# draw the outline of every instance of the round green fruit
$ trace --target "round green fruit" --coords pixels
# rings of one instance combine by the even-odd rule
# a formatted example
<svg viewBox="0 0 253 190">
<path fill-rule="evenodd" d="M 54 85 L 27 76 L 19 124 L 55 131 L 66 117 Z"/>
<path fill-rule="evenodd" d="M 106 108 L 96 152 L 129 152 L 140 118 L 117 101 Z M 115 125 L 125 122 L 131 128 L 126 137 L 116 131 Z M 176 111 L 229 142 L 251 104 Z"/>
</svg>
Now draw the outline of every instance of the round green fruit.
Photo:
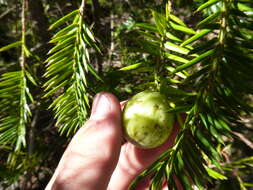
<svg viewBox="0 0 253 190">
<path fill-rule="evenodd" d="M 130 99 L 125 106 L 123 112 L 123 122 L 124 134 L 127 140 L 137 146 L 143 148 L 153 148 L 157 147 L 165 142 L 171 133 L 173 127 L 174 119 L 174 115 L 168 112 L 169 106 L 165 96 L 157 92 L 144 91 L 137 94 Z"/>
</svg>

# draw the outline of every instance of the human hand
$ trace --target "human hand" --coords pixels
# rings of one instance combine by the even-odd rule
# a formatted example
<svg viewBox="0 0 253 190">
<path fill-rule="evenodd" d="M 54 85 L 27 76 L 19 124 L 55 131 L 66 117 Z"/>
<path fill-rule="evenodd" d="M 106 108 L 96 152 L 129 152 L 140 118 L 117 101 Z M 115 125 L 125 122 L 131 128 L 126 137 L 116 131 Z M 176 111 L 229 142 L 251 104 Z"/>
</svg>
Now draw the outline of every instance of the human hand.
<svg viewBox="0 0 253 190">
<path fill-rule="evenodd" d="M 136 177 L 156 160 L 163 152 L 173 145 L 174 140 L 179 131 L 179 127 L 176 123 L 171 134 L 166 143 L 156 148 L 150 149 L 141 149 L 128 142 L 123 143 L 121 116 L 121 105 L 115 96 L 109 93 L 99 93 L 96 97 L 93 103 L 91 117 L 86 123 L 84 127 L 80 128 L 71 141 L 62 157 L 54 174 L 46 188 L 46 190 L 115 190 L 127 190 L 129 185 L 135 177 Z M 136 189 L 143 190 L 147 188 L 149 183 L 149 178 L 137 185 Z"/>
</svg>

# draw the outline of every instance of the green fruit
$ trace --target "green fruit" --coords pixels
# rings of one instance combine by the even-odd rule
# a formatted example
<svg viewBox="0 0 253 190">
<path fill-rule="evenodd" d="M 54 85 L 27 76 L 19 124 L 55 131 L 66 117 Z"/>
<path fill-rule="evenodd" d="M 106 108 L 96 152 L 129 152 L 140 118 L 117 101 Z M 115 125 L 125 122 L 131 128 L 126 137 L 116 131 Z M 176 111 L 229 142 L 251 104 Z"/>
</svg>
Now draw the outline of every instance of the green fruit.
<svg viewBox="0 0 253 190">
<path fill-rule="evenodd" d="M 132 97 L 127 103 L 124 108 L 123 113 L 123 122 L 124 134 L 127 140 L 139 147 L 144 148 L 154 148 L 162 144 L 166 141 L 170 134 L 172 130 L 174 121 L 174 115 L 168 112 L 169 106 L 165 96 L 157 92 L 144 91 L 144 92 L 139 93 Z"/>
</svg>

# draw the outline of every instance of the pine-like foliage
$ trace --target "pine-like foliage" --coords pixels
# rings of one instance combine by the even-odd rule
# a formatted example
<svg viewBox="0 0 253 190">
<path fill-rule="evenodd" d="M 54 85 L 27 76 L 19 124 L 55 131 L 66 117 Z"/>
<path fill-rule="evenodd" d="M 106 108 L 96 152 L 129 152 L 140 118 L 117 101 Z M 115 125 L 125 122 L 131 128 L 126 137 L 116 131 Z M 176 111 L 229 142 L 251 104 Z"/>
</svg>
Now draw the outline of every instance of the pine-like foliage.
<svg viewBox="0 0 253 190">
<path fill-rule="evenodd" d="M 205 18 L 196 25 L 196 31 L 189 27 L 180 19 L 171 13 L 170 2 L 167 5 L 165 14 L 152 11 L 155 24 L 129 22 L 128 32 L 124 36 L 124 40 L 138 39 L 132 42 L 134 48 L 128 48 L 128 53 L 134 55 L 134 59 L 138 58 L 139 63 L 127 66 L 120 70 L 132 70 L 138 73 L 142 72 L 149 73 L 146 77 L 146 87 L 156 89 L 167 95 L 169 101 L 173 102 L 174 108 L 168 111 L 177 113 L 186 112 L 187 116 L 185 122 L 179 121 L 181 125 L 181 131 L 176 140 L 174 147 L 162 155 L 160 159 L 138 177 L 132 184 L 131 188 L 135 187 L 136 183 L 144 177 L 153 173 L 151 189 L 161 189 L 165 179 L 169 189 L 178 189 L 173 179 L 177 178 L 185 189 L 191 189 L 195 186 L 199 189 L 207 188 L 207 183 L 211 183 L 213 179 L 220 180 L 229 179 L 225 176 L 232 166 L 226 164 L 221 152 L 229 140 L 235 138 L 234 133 L 245 130 L 240 115 L 252 113 L 253 109 L 247 102 L 247 95 L 252 95 L 253 91 L 253 61 L 252 52 L 253 48 L 252 21 L 252 2 L 248 1 L 210 0 L 199 6 L 196 12 L 202 12 Z M 241 188 L 246 190 L 246 187 L 238 173 L 237 178 Z M 243 165 L 252 164 L 252 157 L 248 157 Z M 146 55 L 141 58 L 142 53 Z M 143 89 L 143 84 L 139 87 Z"/>
<path fill-rule="evenodd" d="M 32 102 L 32 98 L 27 87 L 25 73 L 22 69 L 21 71 L 10 72 L 3 74 L 0 80 L 0 88 L 1 86 L 0 95 L 1 99 L 0 104 L 0 108 L 2 111 L 0 128 L 1 128 L 0 142 L 1 146 L 12 146 L 14 145 L 16 151 L 21 149 L 21 146 L 26 146 L 25 139 L 26 129 L 26 125 L 29 120 L 31 114 L 28 105 L 27 100 L 29 96 Z"/>
<path fill-rule="evenodd" d="M 16 157 L 22 153 L 22 148 L 26 147 L 26 138 L 27 126 L 30 121 L 31 116 L 31 112 L 29 107 L 29 103 L 33 102 L 33 98 L 29 90 L 27 82 L 29 80 L 36 85 L 36 83 L 26 67 L 26 58 L 33 55 L 31 53 L 27 48 L 26 45 L 25 31 L 26 27 L 25 16 L 26 6 L 25 1 L 22 1 L 22 36 L 20 41 L 13 43 L 1 48 L 0 51 L 1 52 L 8 50 L 12 48 L 21 47 L 20 59 L 19 66 L 20 64 L 20 69 L 11 72 L 7 72 L 2 75 L 0 79 L 0 140 L 0 148 L 8 152 L 9 153 L 8 162 L 11 167 L 15 167 L 16 161 L 17 161 Z"/>
<path fill-rule="evenodd" d="M 65 138 L 57 136 L 52 126 L 58 126 L 60 134 L 71 135 L 85 123 L 90 111 L 90 100 L 93 95 L 103 90 L 113 92 L 120 100 L 124 100 L 138 92 L 149 89 L 165 94 L 171 107 L 168 111 L 175 114 L 181 129 L 172 148 L 163 153 L 160 158 L 138 176 L 130 185 L 130 189 L 134 189 L 137 183 L 145 177 L 151 177 L 150 190 L 159 190 L 166 184 L 169 190 L 178 189 L 180 185 L 185 189 L 246 189 L 252 186 L 253 164 L 252 145 L 246 133 L 252 138 L 252 128 L 245 126 L 243 119 L 252 114 L 253 72 L 253 4 L 252 0 L 202 0 L 188 1 L 182 0 L 154 1 L 142 0 L 120 1 L 70 1 L 62 8 L 58 5 L 59 1 L 42 1 L 39 17 L 46 13 L 45 18 L 41 19 L 25 6 L 35 1 L 21 0 L 16 2 L 23 2 L 14 7 L 21 12 L 21 22 L 11 7 L 14 2 L 10 0 L 2 0 L 0 8 L 4 13 L 0 15 L 0 20 L 8 16 L 8 28 L 0 27 L 4 37 L 16 38 L 18 33 L 22 34 L 21 40 L 1 48 L 0 52 L 8 51 L 12 61 L 20 56 L 19 64 L 1 62 L 5 55 L 1 53 L 0 62 L 0 72 L 5 72 L 0 79 L 0 179 L 0 188 L 15 183 L 17 188 L 23 189 L 38 188 L 34 184 L 40 185 L 49 180 L 49 171 L 54 172 L 55 159 L 64 148 Z M 101 37 L 105 53 L 109 49 L 109 56 L 101 54 L 100 65 L 95 56 L 100 50 L 98 43 L 87 23 L 92 23 L 94 31 L 103 33 Z M 34 31 L 36 22 L 44 24 L 43 29 L 48 28 L 47 23 L 53 23 L 41 36 Z M 46 58 L 43 49 L 48 41 L 45 32 L 53 36 L 50 41 L 51 49 Z M 81 3 L 80 9 L 73 11 L 54 22 L 53 19 L 73 7 L 77 7 Z M 103 82 L 93 68 L 93 59 L 97 61 L 98 69 L 103 77 Z M 38 59 L 36 51 L 45 63 L 34 64 L 33 58 Z M 101 16 L 96 15 L 99 2 L 103 7 Z M 131 16 L 127 21 L 118 27 L 127 15 Z M 22 47 L 17 53 L 8 49 Z M 8 31 L 17 29 L 15 34 Z M 42 42 L 37 39 L 42 38 L 47 40 Z M 84 16 L 84 3 L 87 9 Z M 18 184 L 19 179 L 24 186 Z M 127 65 L 122 67 L 124 60 Z M 88 9 L 93 5 L 93 10 Z M 10 8 L 5 12 L 5 7 Z M 111 10 L 109 14 L 105 10 Z"/>
<path fill-rule="evenodd" d="M 44 97 L 48 97 L 54 94 L 58 96 L 50 106 L 55 112 L 55 116 L 57 119 L 56 125 L 60 127 L 61 134 L 65 132 L 68 136 L 71 132 L 75 132 L 77 128 L 81 127 L 84 123 L 88 115 L 89 105 L 89 97 L 87 76 L 88 72 L 92 73 L 97 79 L 100 79 L 90 63 L 89 52 L 88 48 L 93 48 L 98 51 L 99 51 L 96 40 L 88 27 L 84 22 L 79 9 L 70 13 L 51 25 L 50 29 L 53 29 L 63 24 L 72 19 L 72 23 L 59 31 L 52 38 L 51 43 L 55 43 L 55 46 L 49 51 L 50 57 L 45 61 L 47 70 L 45 74 L 48 80 L 44 85 L 47 92 Z"/>
</svg>

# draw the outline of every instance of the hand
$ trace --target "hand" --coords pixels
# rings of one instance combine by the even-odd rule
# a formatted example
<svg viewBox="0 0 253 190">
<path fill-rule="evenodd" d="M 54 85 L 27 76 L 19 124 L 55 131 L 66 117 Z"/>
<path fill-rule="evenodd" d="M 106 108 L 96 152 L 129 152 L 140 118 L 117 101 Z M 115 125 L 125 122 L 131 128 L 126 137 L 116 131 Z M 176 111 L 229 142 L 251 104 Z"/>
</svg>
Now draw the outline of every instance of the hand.
<svg viewBox="0 0 253 190">
<path fill-rule="evenodd" d="M 173 131 L 167 142 L 159 147 L 152 149 L 141 149 L 136 147 L 129 142 L 123 143 L 121 117 L 121 106 L 116 97 L 109 93 L 99 93 L 96 97 L 93 103 L 91 117 L 86 123 L 84 127 L 80 128 L 71 141 L 62 157 L 56 170 L 52 178 L 46 188 L 46 190 L 114 190 L 126 190 L 133 179 L 149 166 L 166 150 L 173 145 L 174 140 L 179 130 L 178 125 L 174 126 Z M 148 187 L 149 180 L 147 179 L 140 183 L 136 189 L 142 190 Z"/>
</svg>

